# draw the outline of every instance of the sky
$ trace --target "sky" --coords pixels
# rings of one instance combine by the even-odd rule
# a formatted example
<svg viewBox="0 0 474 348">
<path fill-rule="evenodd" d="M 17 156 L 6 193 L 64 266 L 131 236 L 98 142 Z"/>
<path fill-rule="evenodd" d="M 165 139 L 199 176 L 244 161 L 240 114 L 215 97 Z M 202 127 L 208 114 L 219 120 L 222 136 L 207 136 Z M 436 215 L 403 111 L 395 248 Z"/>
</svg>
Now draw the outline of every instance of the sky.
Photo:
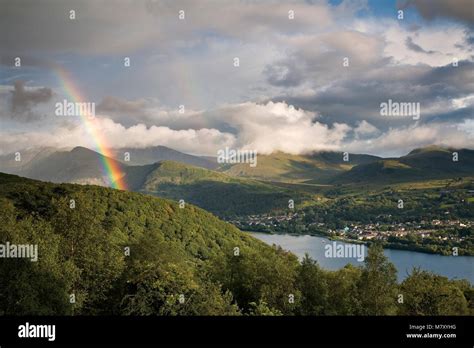
<svg viewBox="0 0 474 348">
<path fill-rule="evenodd" d="M 0 0 L 0 155 L 28 148 L 85 146 L 93 149 L 96 143 L 87 128 L 92 126 L 110 148 L 164 146 L 192 154 L 213 155 L 225 147 L 254 150 L 261 154 L 281 151 L 293 154 L 303 154 L 319 151 L 344 151 L 389 156 L 403 155 L 415 148 L 434 144 L 458 148 L 474 148 L 474 6 L 472 0 L 364 0 L 292 1 L 212 0 L 187 1 L 119 0 L 72 1 L 68 0 Z M 71 88 L 83 96 L 81 101 L 95 103 L 96 117 L 87 126 L 81 117 L 56 116 L 55 104 L 64 100 L 75 102 Z M 420 106 L 420 117 L 381 115 L 381 104 L 390 101 L 397 103 L 414 103 Z M 21 58 L 21 66 L 15 66 L 16 58 Z M 123 64 L 129 57 L 130 67 Z"/>
</svg>

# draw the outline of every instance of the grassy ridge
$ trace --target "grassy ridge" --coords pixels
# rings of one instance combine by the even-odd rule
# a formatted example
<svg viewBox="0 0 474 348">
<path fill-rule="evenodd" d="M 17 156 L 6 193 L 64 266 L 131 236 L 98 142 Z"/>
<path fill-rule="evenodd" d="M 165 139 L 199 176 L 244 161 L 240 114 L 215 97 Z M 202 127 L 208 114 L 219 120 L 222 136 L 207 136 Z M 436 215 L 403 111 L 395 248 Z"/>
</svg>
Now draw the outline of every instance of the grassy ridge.
<svg viewBox="0 0 474 348">
<path fill-rule="evenodd" d="M 293 155 L 281 152 L 277 152 L 270 155 L 258 155 L 258 165 L 252 168 L 247 164 L 236 164 L 222 166 L 221 170 L 230 175 L 242 177 L 247 177 L 267 181 L 298 183 L 304 182 L 313 183 L 318 183 L 322 180 L 326 180 L 337 174 L 348 170 L 358 164 L 369 163 L 378 159 L 377 156 L 350 154 L 351 162 L 345 162 L 343 159 L 343 153 L 337 152 L 322 152 L 309 155 Z"/>
<path fill-rule="evenodd" d="M 163 161 L 154 165 L 142 167 L 141 171 L 135 167 L 131 167 L 125 179 L 134 190 L 176 200 L 182 200 L 197 205 L 222 217 L 228 217 L 236 215 L 257 214 L 277 209 L 284 209 L 288 206 L 288 202 L 291 198 L 298 204 L 311 197 L 308 193 L 296 192 L 287 188 L 279 187 L 266 183 L 244 178 L 235 178 L 225 174 L 172 161 Z"/>
</svg>

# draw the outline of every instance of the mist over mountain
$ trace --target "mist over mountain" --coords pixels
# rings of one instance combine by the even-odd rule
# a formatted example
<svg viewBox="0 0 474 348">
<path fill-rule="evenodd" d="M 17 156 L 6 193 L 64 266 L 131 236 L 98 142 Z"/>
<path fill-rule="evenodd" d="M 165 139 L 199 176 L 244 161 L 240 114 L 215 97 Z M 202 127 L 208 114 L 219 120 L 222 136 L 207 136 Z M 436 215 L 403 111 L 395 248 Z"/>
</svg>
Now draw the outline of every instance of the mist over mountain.
<svg viewBox="0 0 474 348">
<path fill-rule="evenodd" d="M 92 184 L 103 186 L 109 185 L 107 175 L 104 171 L 105 156 L 101 154 L 84 147 L 76 147 L 69 151 L 58 150 L 57 152 L 50 148 L 42 150 L 32 157 L 27 151 L 27 158 L 22 157 L 21 161 L 15 162 L 14 158 L 15 154 L 3 156 L 0 165 L 0 171 L 7 173 L 20 175 L 28 178 L 57 183 L 69 183 Z M 106 158 L 122 171 L 123 164 L 111 158 Z M 13 164 L 18 163 L 18 165 Z"/>
<path fill-rule="evenodd" d="M 104 170 L 105 156 L 97 152 L 84 147 L 78 146 L 71 150 L 57 149 L 51 147 L 21 151 L 19 160 L 16 160 L 16 153 L 0 156 L 0 171 L 11 174 L 16 174 L 28 178 L 59 183 L 71 183 L 94 184 L 107 187 L 110 183 Z M 128 169 L 128 173 L 134 172 L 134 176 L 140 177 L 141 165 L 153 164 L 165 160 L 171 160 L 189 164 L 199 167 L 208 168 L 213 168 L 217 167 L 217 161 L 213 163 L 211 158 L 203 158 L 186 154 L 163 146 L 159 146 L 143 149 L 127 149 L 113 150 L 114 158 L 106 158 L 120 170 L 121 176 L 125 175 L 125 168 L 138 167 L 134 169 Z M 124 153 L 129 153 L 130 161 L 124 161 Z M 129 180 L 134 181 L 129 174 Z"/>
</svg>

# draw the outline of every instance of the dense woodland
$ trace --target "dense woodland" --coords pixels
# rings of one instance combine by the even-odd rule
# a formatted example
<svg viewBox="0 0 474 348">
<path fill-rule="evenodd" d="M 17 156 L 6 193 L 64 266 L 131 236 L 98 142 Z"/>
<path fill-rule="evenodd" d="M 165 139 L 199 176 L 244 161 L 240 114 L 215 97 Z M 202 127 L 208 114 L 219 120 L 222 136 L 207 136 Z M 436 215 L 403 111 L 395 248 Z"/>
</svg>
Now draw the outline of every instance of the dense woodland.
<svg viewBox="0 0 474 348">
<path fill-rule="evenodd" d="M 384 256 L 380 245 L 372 245 L 363 267 L 348 266 L 337 271 L 323 270 L 308 256 L 300 263 L 295 255 L 275 247 L 268 246 L 201 209 L 188 204 L 181 208 L 174 202 L 138 193 L 126 192 L 99 187 L 67 184 L 49 184 L 0 173 L 0 243 L 38 244 L 39 260 L 33 263 L 28 259 L 0 259 L 0 314 L 7 315 L 315 315 L 474 315 L 474 289 L 468 281 L 454 280 L 415 269 L 401 284 L 396 282 L 396 269 Z M 71 294 L 75 296 L 75 303 L 71 303 Z"/>
</svg>

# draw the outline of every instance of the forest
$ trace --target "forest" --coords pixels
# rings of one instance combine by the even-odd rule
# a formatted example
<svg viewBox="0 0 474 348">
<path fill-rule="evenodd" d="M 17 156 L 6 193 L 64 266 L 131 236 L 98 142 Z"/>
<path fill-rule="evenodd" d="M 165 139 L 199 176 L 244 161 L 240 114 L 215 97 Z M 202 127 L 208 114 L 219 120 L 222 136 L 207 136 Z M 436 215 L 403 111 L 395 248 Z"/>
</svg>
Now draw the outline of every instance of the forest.
<svg viewBox="0 0 474 348">
<path fill-rule="evenodd" d="M 474 289 L 467 280 L 455 280 L 416 269 L 401 283 L 397 282 L 396 269 L 384 256 L 382 247 L 376 243 L 371 246 L 362 267 L 347 266 L 337 271 L 324 270 L 310 257 L 299 260 L 295 255 L 280 248 L 268 246 L 200 208 L 187 203 L 182 209 L 177 202 L 139 193 L 120 191 L 97 186 L 46 183 L 0 173 L 0 244 L 33 244 L 38 246 L 38 262 L 27 259 L 0 258 L 0 315 L 260 315 L 474 315 Z"/>
</svg>

